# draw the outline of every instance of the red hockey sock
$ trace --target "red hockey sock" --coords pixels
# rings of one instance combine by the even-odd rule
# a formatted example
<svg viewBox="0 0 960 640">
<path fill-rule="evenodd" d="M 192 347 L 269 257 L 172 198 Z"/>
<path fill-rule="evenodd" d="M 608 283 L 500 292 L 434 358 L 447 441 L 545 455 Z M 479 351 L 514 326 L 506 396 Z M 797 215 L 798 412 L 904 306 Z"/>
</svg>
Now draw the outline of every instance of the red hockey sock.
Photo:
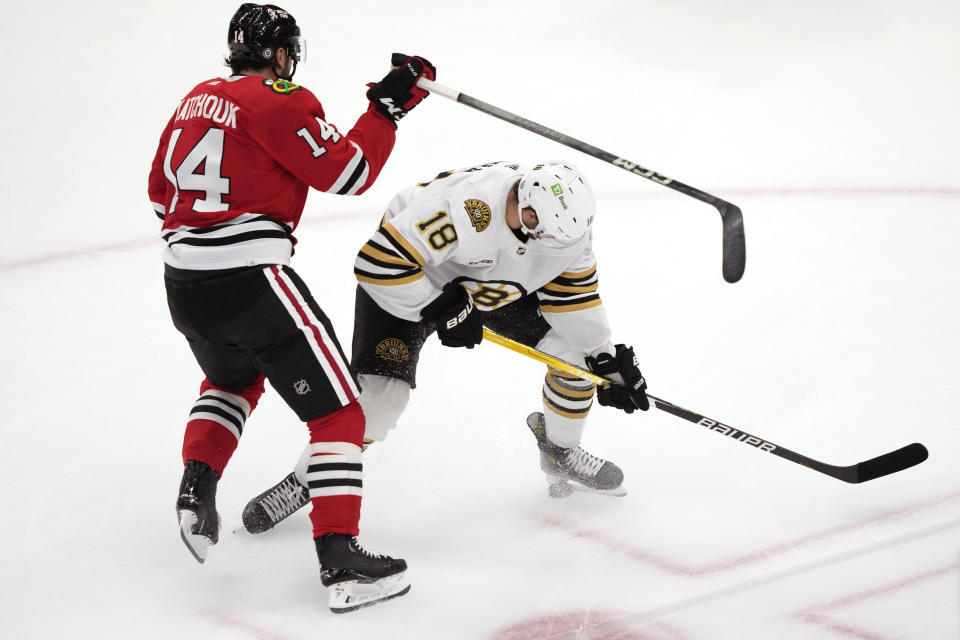
<svg viewBox="0 0 960 640">
<path fill-rule="evenodd" d="M 264 390 L 264 377 L 260 376 L 248 387 L 238 394 L 212 384 L 207 378 L 202 382 L 199 397 L 192 408 L 185 432 L 182 452 L 184 464 L 189 460 L 196 460 L 206 463 L 221 477 L 226 466 L 237 447 L 246 420 L 256 406 Z"/>
<path fill-rule="evenodd" d="M 358 402 L 353 403 L 324 417 L 307 423 L 310 433 L 311 458 L 307 470 L 307 479 L 312 507 L 310 515 L 314 538 L 331 532 L 358 535 L 362 488 L 362 473 L 361 450 L 365 424 L 364 415 Z"/>
</svg>

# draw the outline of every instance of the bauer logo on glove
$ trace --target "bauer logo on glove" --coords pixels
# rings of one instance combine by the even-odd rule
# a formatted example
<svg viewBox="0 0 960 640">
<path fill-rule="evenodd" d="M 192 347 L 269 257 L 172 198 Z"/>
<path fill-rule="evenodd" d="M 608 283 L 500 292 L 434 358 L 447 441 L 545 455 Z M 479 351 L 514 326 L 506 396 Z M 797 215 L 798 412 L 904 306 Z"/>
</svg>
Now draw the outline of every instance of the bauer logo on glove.
<svg viewBox="0 0 960 640">
<path fill-rule="evenodd" d="M 438 336 L 443 346 L 472 348 L 482 341 L 483 325 L 481 314 L 475 310 L 473 299 L 461 285 L 452 282 L 446 284 L 438 297 L 421 310 L 421 317 L 436 324 Z"/>
<path fill-rule="evenodd" d="M 597 401 L 604 406 L 613 406 L 628 413 L 638 409 L 645 411 L 649 409 L 649 401 L 646 395 L 646 382 L 638 367 L 638 360 L 632 348 L 618 343 L 615 347 L 615 354 L 603 353 L 587 358 L 587 363 L 593 373 L 608 378 L 612 384 L 597 390 Z"/>
<path fill-rule="evenodd" d="M 458 313 L 456 317 L 450 318 L 446 323 L 447 329 L 452 329 L 458 325 L 466 321 L 473 309 L 473 303 L 472 299 L 468 294 L 467 299 L 467 304 L 465 308 Z"/>
</svg>

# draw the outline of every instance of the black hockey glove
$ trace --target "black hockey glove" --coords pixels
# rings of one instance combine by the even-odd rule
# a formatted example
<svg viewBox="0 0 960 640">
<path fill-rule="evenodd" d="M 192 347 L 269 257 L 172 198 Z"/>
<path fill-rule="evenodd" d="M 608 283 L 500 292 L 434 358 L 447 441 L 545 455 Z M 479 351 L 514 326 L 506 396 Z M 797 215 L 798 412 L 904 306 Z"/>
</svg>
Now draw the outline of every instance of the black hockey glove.
<svg viewBox="0 0 960 640">
<path fill-rule="evenodd" d="M 421 310 L 421 315 L 425 320 L 436 323 L 438 337 L 444 346 L 472 348 L 483 340 L 483 324 L 481 313 L 475 310 L 473 299 L 463 287 L 454 283 L 449 283 L 444 286 L 442 294 Z"/>
<path fill-rule="evenodd" d="M 416 83 L 421 76 L 433 81 L 436 76 L 436 69 L 427 59 L 417 56 L 409 57 L 403 54 L 394 53 L 391 62 L 394 67 L 380 82 L 369 84 L 366 95 L 375 109 L 389 120 L 395 123 L 403 117 L 430 93 L 418 87 Z"/>
<path fill-rule="evenodd" d="M 614 383 L 607 387 L 598 387 L 597 398 L 600 405 L 617 407 L 629 414 L 638 409 L 645 411 L 649 409 L 649 401 L 646 395 L 646 382 L 639 369 L 633 349 L 622 344 L 616 344 L 614 354 L 602 353 L 595 357 L 586 357 L 587 363 L 593 373 L 607 378 Z"/>
</svg>

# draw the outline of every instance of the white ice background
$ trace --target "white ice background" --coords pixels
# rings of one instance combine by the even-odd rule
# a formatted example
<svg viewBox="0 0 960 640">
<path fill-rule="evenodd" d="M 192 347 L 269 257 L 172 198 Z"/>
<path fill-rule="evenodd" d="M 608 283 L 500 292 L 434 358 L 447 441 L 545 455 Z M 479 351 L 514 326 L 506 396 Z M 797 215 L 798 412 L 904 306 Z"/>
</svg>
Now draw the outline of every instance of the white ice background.
<svg viewBox="0 0 960 640">
<path fill-rule="evenodd" d="M 0 635 L 4 638 L 480 639 L 955 638 L 960 634 L 960 489 L 957 402 L 960 347 L 960 179 L 960 5 L 951 0 L 674 1 L 298 2 L 288 4 L 309 42 L 309 60 L 295 78 L 320 96 L 330 120 L 346 131 L 365 107 L 364 84 L 382 77 L 392 50 L 423 54 L 438 64 L 440 81 L 738 204 L 745 214 L 747 275 L 733 286 L 720 279 L 720 216 L 707 205 L 434 95 L 401 122 L 396 149 L 375 187 L 360 198 L 310 195 L 293 263 L 349 345 L 353 305 L 352 261 L 394 191 L 446 169 L 501 159 L 570 159 L 586 171 L 600 200 L 596 236 L 603 298 L 619 342 L 634 344 L 652 393 L 820 460 L 849 465 L 915 441 L 932 454 L 921 466 L 861 485 L 848 485 L 657 411 L 629 416 L 598 406 L 593 409 L 583 445 L 623 467 L 628 496 L 549 499 L 524 417 L 538 408 L 543 366 L 492 344 L 468 352 L 427 344 L 416 389 L 398 431 L 366 453 L 361 541 L 370 548 L 407 558 L 413 589 L 402 599 L 340 617 L 327 610 L 305 510 L 262 537 L 236 533 L 244 503 L 289 470 L 306 439 L 305 429 L 270 389 L 255 413 L 219 488 L 222 539 L 200 567 L 179 540 L 174 509 L 182 430 L 202 377 L 165 307 L 157 221 L 146 199 L 146 178 L 159 134 L 181 96 L 200 80 L 220 75 L 227 21 L 239 2 L 5 2 L 0 32 L 7 68 L 0 104 L 0 212 L 0 401 L 3 439 L 0 449 Z"/>
</svg>

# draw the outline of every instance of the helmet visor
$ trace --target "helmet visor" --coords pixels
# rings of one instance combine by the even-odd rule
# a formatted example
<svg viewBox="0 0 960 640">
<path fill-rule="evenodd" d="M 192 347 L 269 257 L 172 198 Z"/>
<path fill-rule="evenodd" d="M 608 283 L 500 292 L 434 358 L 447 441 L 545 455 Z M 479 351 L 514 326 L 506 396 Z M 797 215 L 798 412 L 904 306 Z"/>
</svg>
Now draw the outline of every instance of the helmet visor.
<svg viewBox="0 0 960 640">
<path fill-rule="evenodd" d="M 307 46 L 305 38 L 301 36 L 291 36 L 286 44 L 288 54 L 293 60 L 299 64 L 305 63 L 307 59 Z"/>
</svg>

